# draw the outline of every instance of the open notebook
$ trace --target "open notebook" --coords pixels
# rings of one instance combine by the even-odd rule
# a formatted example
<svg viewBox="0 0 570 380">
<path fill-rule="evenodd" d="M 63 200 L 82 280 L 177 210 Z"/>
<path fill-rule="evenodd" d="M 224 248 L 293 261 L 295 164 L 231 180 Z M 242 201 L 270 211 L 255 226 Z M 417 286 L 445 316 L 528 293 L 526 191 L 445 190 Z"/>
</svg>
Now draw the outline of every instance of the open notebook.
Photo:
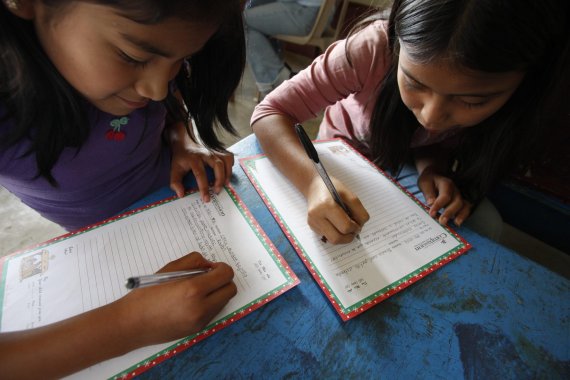
<svg viewBox="0 0 570 380">
<path fill-rule="evenodd" d="M 181 199 L 171 198 L 77 232 L 65 235 L 25 251 L 16 253 L 0 261 L 2 277 L 0 285 L 0 331 L 7 332 L 43 326 L 95 308 L 113 301 L 126 294 L 125 281 L 129 276 L 153 273 L 167 263 L 192 251 L 201 252 L 208 260 L 225 262 L 233 267 L 238 293 L 202 332 L 178 341 L 139 349 L 125 355 L 96 365 L 72 376 L 83 379 L 88 378 L 131 377 L 183 350 L 253 311 L 298 284 L 298 280 L 231 187 L 226 187 L 219 195 L 212 194 L 211 202 L 203 204 L 198 193 L 190 194 Z"/>
<path fill-rule="evenodd" d="M 424 206 L 374 165 L 342 140 L 332 140 L 315 143 L 322 163 L 330 175 L 342 181 L 359 197 L 371 217 L 360 233 L 360 239 L 345 245 L 335 245 L 321 242 L 321 237 L 312 231 L 307 224 L 307 206 L 303 196 L 272 164 L 264 155 L 240 159 L 241 165 L 314 278 L 344 321 L 348 320 L 408 286 L 468 250 L 471 246 L 449 228 L 441 225 L 429 216 Z"/>
</svg>

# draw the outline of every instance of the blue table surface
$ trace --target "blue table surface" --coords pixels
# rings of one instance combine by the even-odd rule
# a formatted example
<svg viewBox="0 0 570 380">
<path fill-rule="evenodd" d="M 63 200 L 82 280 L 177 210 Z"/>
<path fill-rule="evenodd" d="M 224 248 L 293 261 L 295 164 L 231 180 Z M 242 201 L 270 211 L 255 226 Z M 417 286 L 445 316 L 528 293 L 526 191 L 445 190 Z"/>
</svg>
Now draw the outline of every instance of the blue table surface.
<svg viewBox="0 0 570 380">
<path fill-rule="evenodd" d="M 527 259 L 465 228 L 457 229 L 458 233 L 474 246 L 471 250 L 437 271 L 348 322 L 342 322 L 295 252 L 238 164 L 239 158 L 261 153 L 261 149 L 253 135 L 229 148 L 237 155 L 232 184 L 254 216 L 301 281 L 300 285 L 226 328 L 143 373 L 142 378 L 201 378 L 205 379 L 294 378 L 347 378 L 536 379 L 570 379 L 570 281 Z M 169 189 L 163 189 L 144 199 L 135 207 L 173 195 Z"/>
</svg>

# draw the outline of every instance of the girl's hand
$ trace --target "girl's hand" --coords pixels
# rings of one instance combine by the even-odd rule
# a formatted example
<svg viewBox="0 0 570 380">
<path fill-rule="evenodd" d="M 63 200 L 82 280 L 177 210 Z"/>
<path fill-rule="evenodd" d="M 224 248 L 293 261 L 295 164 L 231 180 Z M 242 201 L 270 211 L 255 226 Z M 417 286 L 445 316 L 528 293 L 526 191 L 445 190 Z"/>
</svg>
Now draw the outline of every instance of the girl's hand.
<svg viewBox="0 0 570 380">
<path fill-rule="evenodd" d="M 201 331 L 236 293 L 232 269 L 226 264 L 209 262 L 197 253 L 192 253 L 168 264 L 160 271 L 178 271 L 201 267 L 211 267 L 211 271 L 192 278 L 169 282 L 131 291 L 125 296 L 114 302 L 64 320 L 46 326 L 33 329 L 0 334 L 0 373 L 2 378 L 60 378 L 105 360 L 122 355 L 140 347 L 172 341 Z M 29 357 L 38 359 L 30 362 Z"/>
<path fill-rule="evenodd" d="M 213 187 L 216 194 L 220 192 L 223 186 L 229 184 L 234 160 L 233 154 L 229 152 L 225 153 L 213 152 L 208 150 L 200 145 L 188 140 L 184 143 L 173 140 L 172 147 L 173 155 L 171 164 L 170 187 L 180 197 L 184 197 L 184 190 L 183 179 L 186 174 L 191 171 L 194 175 L 203 201 L 208 203 L 210 199 L 208 180 L 205 167 L 207 165 L 213 169 L 215 177 L 215 181 Z"/>
<path fill-rule="evenodd" d="M 439 223 L 443 225 L 447 224 L 449 220 L 454 220 L 455 225 L 460 226 L 466 219 L 470 215 L 473 205 L 469 202 L 462 198 L 461 193 L 452 180 L 439 174 L 429 166 L 421 174 L 418 179 L 418 186 L 425 196 L 426 202 L 430 208 L 429 213 L 431 217 L 436 218 L 439 210 L 445 208 L 438 219 Z"/>
<path fill-rule="evenodd" d="M 212 267 L 211 271 L 192 278 L 164 283 L 130 291 L 126 296 L 115 302 L 115 306 L 119 311 L 118 317 L 122 320 L 136 346 L 143 346 L 165 342 L 184 337 L 202 330 L 236 293 L 237 289 L 232 280 L 233 276 L 233 269 L 225 263 L 213 263 L 206 260 L 198 253 L 194 252 L 166 265 L 159 272 L 179 271 L 202 267 Z"/>
<path fill-rule="evenodd" d="M 345 187 L 343 183 L 331 177 L 332 181 L 344 203 L 351 212 L 352 218 L 336 203 L 323 181 L 319 176 L 315 176 L 309 186 L 307 201 L 308 203 L 308 223 L 312 230 L 318 234 L 324 236 L 326 240 L 334 244 L 348 243 L 352 241 L 356 235 L 360 233 L 362 227 L 369 219 L 369 215 L 365 208 L 357 197 Z"/>
</svg>

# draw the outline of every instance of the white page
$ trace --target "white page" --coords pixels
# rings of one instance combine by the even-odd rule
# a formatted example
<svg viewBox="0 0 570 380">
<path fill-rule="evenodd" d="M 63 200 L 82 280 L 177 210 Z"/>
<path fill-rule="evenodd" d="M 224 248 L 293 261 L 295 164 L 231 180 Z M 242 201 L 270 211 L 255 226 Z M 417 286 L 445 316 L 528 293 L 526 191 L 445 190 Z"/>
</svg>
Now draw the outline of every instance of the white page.
<svg viewBox="0 0 570 380">
<path fill-rule="evenodd" d="M 295 281 L 270 252 L 256 226 L 251 225 L 233 201 L 227 189 L 218 195 L 212 195 L 211 203 L 203 203 L 197 193 L 161 205 L 23 254 L 9 258 L 4 264 L 3 300 L 1 322 L 1 331 L 6 332 L 43 326 L 92 309 L 111 302 L 126 294 L 125 281 L 129 276 L 154 273 L 167 263 L 192 251 L 201 252 L 208 260 L 227 262 L 234 270 L 238 293 L 212 321 L 219 321 L 261 298 Z M 90 375 L 96 378 L 109 377 L 143 360 L 174 343 L 144 348 L 100 364 L 77 374 L 81 378 Z"/>
<path fill-rule="evenodd" d="M 438 223 L 420 206 L 380 172 L 373 165 L 340 141 L 315 143 L 322 164 L 330 175 L 340 180 L 357 195 L 371 216 L 360 234 L 360 239 L 345 245 L 336 245 L 321 242 L 321 237 L 312 231 L 307 223 L 307 205 L 303 196 L 273 165 L 265 156 L 245 165 L 285 225 L 289 230 L 312 267 L 313 275 L 319 277 L 346 313 L 375 297 L 386 287 L 405 283 L 415 273 L 443 255 L 455 251 L 465 246 L 461 241 Z"/>
</svg>

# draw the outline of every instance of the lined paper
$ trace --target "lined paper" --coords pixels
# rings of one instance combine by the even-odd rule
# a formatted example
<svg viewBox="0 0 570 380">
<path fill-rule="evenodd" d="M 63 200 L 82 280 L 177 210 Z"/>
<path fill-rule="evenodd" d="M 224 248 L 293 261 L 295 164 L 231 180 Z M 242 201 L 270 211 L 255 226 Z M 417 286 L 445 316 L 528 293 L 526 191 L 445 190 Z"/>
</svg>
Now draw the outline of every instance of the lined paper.
<svg viewBox="0 0 570 380">
<path fill-rule="evenodd" d="M 312 231 L 307 224 L 307 204 L 303 196 L 273 165 L 266 157 L 247 159 L 241 162 L 248 175 L 280 223 L 315 278 L 321 285 L 343 318 L 347 319 L 369 307 L 389 291 L 400 290 L 437 262 L 466 249 L 467 244 L 448 228 L 441 225 L 431 218 L 417 200 L 397 186 L 372 164 L 340 140 L 315 143 L 321 161 L 330 175 L 340 180 L 358 196 L 371 217 L 360 233 L 360 241 L 356 240 L 349 244 L 337 245 L 322 242 L 321 237 Z"/>
<path fill-rule="evenodd" d="M 211 194 L 211 202 L 203 203 L 198 193 L 170 201 L 78 234 L 66 235 L 57 241 L 8 258 L 3 264 L 1 331 L 6 332 L 43 326 L 101 306 L 116 300 L 127 293 L 125 282 L 128 277 L 153 273 L 169 262 L 196 250 L 209 260 L 227 262 L 234 270 L 238 293 L 213 320 L 208 328 L 237 319 L 252 310 L 252 306 L 275 297 L 299 282 L 257 224 L 238 201 L 233 190 L 226 188 L 219 195 Z M 108 361 L 79 373 L 77 377 L 109 377 L 171 346 L 176 346 L 176 342 L 136 350 L 126 356 Z"/>
</svg>

